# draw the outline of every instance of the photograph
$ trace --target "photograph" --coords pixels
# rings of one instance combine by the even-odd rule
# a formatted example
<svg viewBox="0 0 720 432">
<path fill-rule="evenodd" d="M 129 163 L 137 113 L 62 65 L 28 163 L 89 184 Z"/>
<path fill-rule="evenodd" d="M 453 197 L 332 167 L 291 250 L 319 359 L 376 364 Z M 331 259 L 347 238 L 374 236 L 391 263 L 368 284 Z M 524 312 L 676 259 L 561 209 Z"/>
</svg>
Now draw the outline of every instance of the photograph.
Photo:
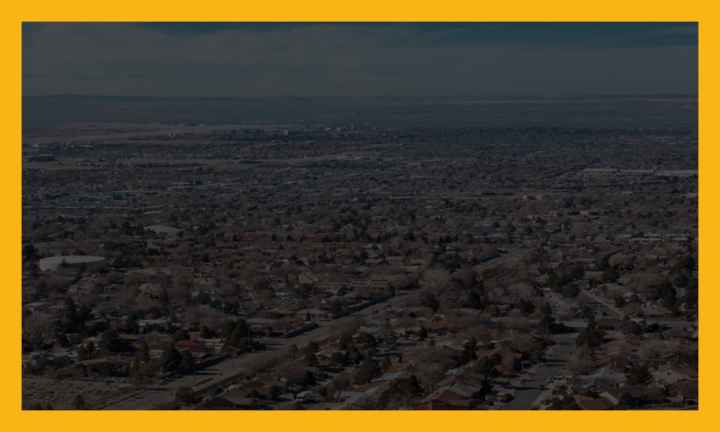
<svg viewBox="0 0 720 432">
<path fill-rule="evenodd" d="M 21 303 L 21 355 L 21 409 L 28 410 L 698 410 L 698 129 L 698 21 L 307 21 L 25 21 L 18 23 L 21 61 L 21 245 Z"/>
</svg>

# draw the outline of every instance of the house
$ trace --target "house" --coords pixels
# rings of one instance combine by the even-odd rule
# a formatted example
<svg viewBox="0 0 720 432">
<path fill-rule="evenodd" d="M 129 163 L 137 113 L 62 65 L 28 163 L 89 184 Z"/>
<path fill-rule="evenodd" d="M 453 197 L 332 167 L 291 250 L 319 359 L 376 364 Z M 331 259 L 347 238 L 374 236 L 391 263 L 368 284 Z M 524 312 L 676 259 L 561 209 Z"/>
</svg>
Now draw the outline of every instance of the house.
<svg viewBox="0 0 720 432">
<path fill-rule="evenodd" d="M 287 319 L 281 319 L 257 317 L 245 320 L 250 327 L 253 334 L 266 336 L 270 337 L 275 336 L 280 336 L 286 333 L 290 327 Z"/>
<path fill-rule="evenodd" d="M 295 316 L 299 319 L 305 321 L 325 321 L 334 319 L 333 314 L 329 311 L 324 310 L 315 308 L 311 308 L 307 309 L 301 309 L 295 312 Z"/>
<path fill-rule="evenodd" d="M 581 409 L 586 410 L 607 410 L 612 408 L 613 404 L 608 400 L 602 397 L 595 398 L 587 396 L 579 395 L 574 395 L 573 398 L 575 402 Z"/>
<path fill-rule="evenodd" d="M 204 344 L 202 341 L 195 339 L 189 339 L 185 340 L 181 340 L 175 343 L 176 348 L 189 351 L 194 356 L 202 356 L 212 352 L 212 349 Z"/>
<path fill-rule="evenodd" d="M 152 331 L 158 331 L 162 332 L 169 331 L 170 327 L 170 321 L 166 318 L 159 318 L 157 319 L 148 319 L 138 320 L 138 326 L 140 333 L 146 333 Z"/>
<path fill-rule="evenodd" d="M 479 401 L 483 400 L 487 392 L 486 388 L 474 385 L 459 383 L 455 383 L 438 388 L 423 400 L 418 408 L 421 409 L 435 409 L 450 410 L 455 409 L 459 410 L 472 408 Z"/>
<path fill-rule="evenodd" d="M 246 397 L 239 393 L 233 392 L 209 398 L 198 405 L 197 409 L 208 410 L 266 410 L 273 408 L 255 399 Z"/>
</svg>

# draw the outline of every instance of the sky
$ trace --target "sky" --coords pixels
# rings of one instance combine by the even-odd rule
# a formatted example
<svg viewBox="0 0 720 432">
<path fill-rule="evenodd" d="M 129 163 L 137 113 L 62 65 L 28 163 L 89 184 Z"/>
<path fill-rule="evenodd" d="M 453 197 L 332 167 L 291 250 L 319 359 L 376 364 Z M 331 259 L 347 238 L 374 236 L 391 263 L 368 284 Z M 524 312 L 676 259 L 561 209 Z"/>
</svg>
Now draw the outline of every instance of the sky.
<svg viewBox="0 0 720 432">
<path fill-rule="evenodd" d="M 87 95 L 179 97 L 251 97 L 388 96 L 393 97 L 554 96 L 640 94 L 697 94 L 697 27 L 695 23 L 23 23 L 23 90 L 25 95 Z"/>
</svg>

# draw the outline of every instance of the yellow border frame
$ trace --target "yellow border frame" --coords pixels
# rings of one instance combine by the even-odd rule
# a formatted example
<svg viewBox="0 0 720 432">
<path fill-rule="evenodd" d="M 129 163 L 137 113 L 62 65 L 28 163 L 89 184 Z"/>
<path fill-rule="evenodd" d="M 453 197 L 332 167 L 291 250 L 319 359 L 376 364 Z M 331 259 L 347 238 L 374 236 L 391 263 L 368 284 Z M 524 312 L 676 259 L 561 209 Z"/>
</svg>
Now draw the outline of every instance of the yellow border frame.
<svg viewBox="0 0 720 432">
<path fill-rule="evenodd" d="M 2 111 L 2 134 L 0 182 L 5 205 L 1 215 L 2 250 L 0 264 L 3 292 L 0 316 L 4 344 L 0 361 L 3 384 L 0 399 L 5 427 L 39 430 L 87 430 L 126 431 L 132 428 L 183 430 L 202 430 L 208 428 L 223 428 L 331 431 L 366 431 L 378 428 L 391 430 L 496 429 L 546 428 L 553 431 L 664 430 L 697 430 L 713 427 L 720 390 L 716 363 L 719 350 L 713 328 L 718 321 L 711 312 L 718 306 L 718 286 L 720 272 L 712 266 L 717 257 L 712 246 L 720 240 L 718 225 L 708 223 L 720 213 L 712 194 L 713 186 L 720 186 L 719 174 L 711 168 L 720 160 L 720 132 L 718 125 L 720 91 L 714 77 L 720 80 L 720 60 L 716 50 L 720 36 L 717 10 L 712 1 L 606 0 L 595 5 L 576 0 L 517 0 L 512 3 L 447 0 L 429 5 L 407 0 L 367 0 L 359 4 L 322 0 L 299 1 L 277 0 L 269 4 L 214 0 L 184 4 L 169 0 L 128 0 L 114 4 L 96 1 L 36 1 L 4 5 L 0 38 L 4 62 L 0 84 L 5 102 Z M 537 412 L 468 411 L 458 412 L 355 412 L 181 412 L 141 411 L 125 412 L 21 411 L 20 335 L 21 275 L 20 245 L 21 222 L 21 26 L 22 21 L 695 21 L 699 22 L 700 125 L 699 150 L 700 187 L 703 191 L 699 202 L 700 224 L 700 349 L 700 409 L 696 411 Z"/>
</svg>

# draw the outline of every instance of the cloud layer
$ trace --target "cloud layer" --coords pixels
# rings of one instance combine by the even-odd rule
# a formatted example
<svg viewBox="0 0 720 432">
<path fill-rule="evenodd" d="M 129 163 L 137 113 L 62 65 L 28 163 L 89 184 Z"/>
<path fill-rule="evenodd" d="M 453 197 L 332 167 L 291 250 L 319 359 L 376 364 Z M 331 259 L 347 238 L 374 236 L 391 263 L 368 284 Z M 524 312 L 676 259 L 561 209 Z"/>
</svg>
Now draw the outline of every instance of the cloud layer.
<svg viewBox="0 0 720 432">
<path fill-rule="evenodd" d="M 697 81 L 697 26 L 690 24 L 317 24 L 169 24 L 33 23 L 24 25 L 23 80 L 25 95 L 68 94 L 102 95 L 263 97 L 270 96 L 383 96 L 544 95 L 643 93 L 696 93 Z"/>
</svg>

